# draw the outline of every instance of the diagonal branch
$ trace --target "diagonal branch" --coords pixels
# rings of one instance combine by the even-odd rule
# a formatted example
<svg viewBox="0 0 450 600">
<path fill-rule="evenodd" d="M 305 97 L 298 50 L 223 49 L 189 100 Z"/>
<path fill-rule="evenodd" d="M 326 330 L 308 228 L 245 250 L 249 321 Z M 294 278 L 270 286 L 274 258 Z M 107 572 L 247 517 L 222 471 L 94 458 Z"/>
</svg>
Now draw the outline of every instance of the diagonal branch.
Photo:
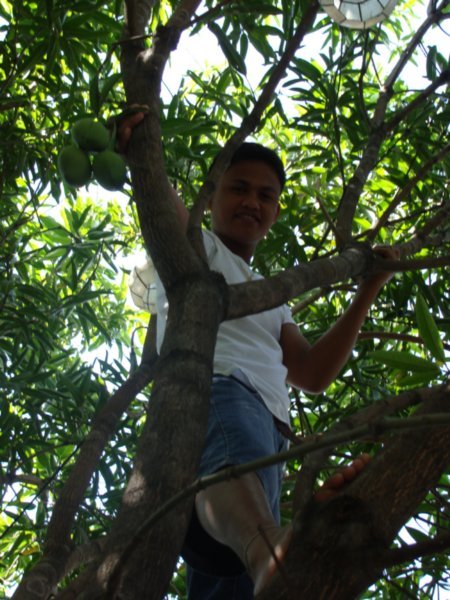
<svg viewBox="0 0 450 600">
<path fill-rule="evenodd" d="M 146 356 L 150 355 L 146 362 L 141 364 L 133 374 L 121 386 L 111 397 L 94 421 L 90 432 L 82 445 L 76 462 L 55 506 L 48 529 L 46 543 L 47 547 L 57 546 L 66 543 L 69 536 L 75 514 L 83 498 L 89 482 L 98 464 L 99 459 L 110 437 L 116 429 L 119 420 L 134 398 L 151 382 L 158 357 L 156 353 L 156 321 L 151 320 L 148 328 L 144 345 L 144 351 Z"/>
<path fill-rule="evenodd" d="M 422 41 L 425 35 L 432 26 L 439 22 L 445 17 L 444 10 L 450 2 L 450 0 L 444 0 L 441 6 L 435 11 L 427 17 L 419 27 L 414 35 L 401 55 L 398 61 L 387 78 L 383 87 L 376 106 L 373 120 L 375 127 L 379 126 L 384 121 L 387 105 L 392 95 L 394 84 L 409 61 L 413 53 Z"/>
<path fill-rule="evenodd" d="M 432 218 L 428 220 L 424 226 L 416 230 L 415 235 L 408 241 L 398 246 L 402 256 L 410 255 L 419 252 L 426 244 L 432 232 L 449 222 L 448 221 L 450 214 L 450 202 L 447 201 L 436 213 Z"/>
<path fill-rule="evenodd" d="M 312 25 L 317 14 L 319 7 L 317 0 L 313 0 L 305 11 L 293 36 L 288 42 L 284 51 L 278 63 L 272 71 L 261 93 L 249 115 L 244 118 L 238 130 L 232 135 L 218 155 L 200 191 L 192 209 L 189 222 L 189 228 L 199 228 L 207 204 L 214 192 L 217 181 L 225 170 L 234 152 L 243 141 L 259 124 L 262 114 L 272 100 L 275 91 L 292 59 Z"/>
<path fill-rule="evenodd" d="M 374 254 L 369 247 L 363 244 L 355 244 L 342 252 L 339 256 L 319 259 L 287 270 L 269 278 L 229 286 L 229 304 L 226 319 L 232 319 L 274 308 L 314 288 L 327 286 L 366 274 L 372 269 L 396 271 L 419 269 L 426 269 L 448 265 L 448 257 L 425 258 L 412 261 L 389 261 Z M 430 234 L 448 220 L 450 209 L 450 203 L 446 203 L 422 229 L 417 230 L 415 235 L 410 241 L 396 246 L 403 257 L 416 253 L 425 247 Z"/>
<path fill-rule="evenodd" d="M 392 132 L 400 122 L 404 120 L 406 116 L 425 103 L 426 100 L 440 87 L 446 84 L 450 81 L 450 68 L 447 68 L 424 90 L 420 92 L 417 96 L 402 109 L 397 112 L 390 120 L 385 123 L 386 132 Z"/>
<path fill-rule="evenodd" d="M 370 241 L 374 240 L 381 228 L 384 227 L 390 216 L 395 210 L 409 195 L 414 187 L 421 181 L 422 181 L 435 165 L 443 159 L 450 151 L 450 144 L 447 144 L 421 167 L 414 177 L 411 178 L 408 182 L 394 197 L 387 208 L 381 216 L 373 229 L 369 231 L 365 238 Z"/>
</svg>

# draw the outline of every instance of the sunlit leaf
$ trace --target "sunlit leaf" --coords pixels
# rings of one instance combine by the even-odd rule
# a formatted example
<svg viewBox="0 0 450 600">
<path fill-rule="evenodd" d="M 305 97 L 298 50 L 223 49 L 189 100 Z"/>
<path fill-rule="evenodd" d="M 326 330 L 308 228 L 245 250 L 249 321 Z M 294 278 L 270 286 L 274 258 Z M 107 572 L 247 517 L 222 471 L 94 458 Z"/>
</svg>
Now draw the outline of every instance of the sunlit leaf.
<svg viewBox="0 0 450 600">
<path fill-rule="evenodd" d="M 379 350 L 368 353 L 368 357 L 380 362 L 392 368 L 405 370 L 408 371 L 422 371 L 429 372 L 435 367 L 434 363 L 405 351 L 396 351 L 392 350 L 388 351 Z"/>
<path fill-rule="evenodd" d="M 445 354 L 439 331 L 432 315 L 422 295 L 418 294 L 416 299 L 415 314 L 420 335 L 431 355 L 439 361 L 445 363 Z"/>
</svg>

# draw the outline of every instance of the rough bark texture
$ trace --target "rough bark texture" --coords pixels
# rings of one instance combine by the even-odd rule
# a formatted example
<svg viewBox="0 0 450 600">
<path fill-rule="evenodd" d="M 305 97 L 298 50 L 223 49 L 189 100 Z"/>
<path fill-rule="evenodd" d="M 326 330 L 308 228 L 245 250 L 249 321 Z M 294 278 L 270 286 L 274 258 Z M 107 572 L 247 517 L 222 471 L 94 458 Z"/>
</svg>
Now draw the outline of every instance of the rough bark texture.
<svg viewBox="0 0 450 600">
<path fill-rule="evenodd" d="M 182 543 L 190 514 L 192 499 L 186 501 L 141 538 L 134 539 L 130 546 L 130 532 L 136 531 L 142 522 L 166 500 L 188 485 L 195 477 L 203 439 L 205 435 L 212 371 L 212 358 L 215 336 L 196 337 L 180 329 L 180 321 L 193 322 L 193 328 L 198 327 L 199 318 L 212 335 L 218 330 L 221 298 L 217 291 L 216 278 L 212 276 L 213 286 L 198 281 L 186 289 L 186 285 L 177 290 L 180 302 L 172 298 L 174 320 L 169 315 L 167 340 L 171 339 L 171 329 L 178 331 L 177 346 L 163 349 L 158 373 L 155 379 L 146 425 L 138 450 L 132 476 L 123 500 L 123 507 L 115 526 L 111 547 L 103 565 L 115 563 L 109 558 L 117 552 L 117 546 L 126 549 L 112 579 L 108 582 L 107 572 L 101 568 L 102 578 L 107 587 L 106 598 L 114 598 L 120 589 L 120 598 L 161 598 L 166 590 Z"/>
<path fill-rule="evenodd" d="M 386 439 L 384 447 L 365 470 L 343 493 L 327 503 L 317 505 L 313 500 L 299 516 L 295 537 L 285 562 L 287 579 L 278 576 L 273 585 L 259 596 L 258 600 L 280 600 L 321 598 L 340 600 L 355 598 L 379 578 L 387 562 L 388 549 L 396 534 L 413 513 L 428 491 L 438 483 L 442 473 L 450 464 L 450 425 L 444 425 L 412 430 Z M 450 413 L 450 386 L 445 386 L 430 393 L 416 414 Z"/>
</svg>

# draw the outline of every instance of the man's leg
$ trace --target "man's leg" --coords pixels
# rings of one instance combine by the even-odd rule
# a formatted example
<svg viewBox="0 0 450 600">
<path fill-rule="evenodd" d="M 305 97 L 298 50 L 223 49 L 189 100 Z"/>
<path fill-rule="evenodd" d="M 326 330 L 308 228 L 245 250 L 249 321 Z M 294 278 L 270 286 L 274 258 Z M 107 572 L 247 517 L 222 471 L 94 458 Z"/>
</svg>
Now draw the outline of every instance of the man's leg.
<svg viewBox="0 0 450 600">
<path fill-rule="evenodd" d="M 239 478 L 214 485 L 198 493 L 195 502 L 198 517 L 204 529 L 216 540 L 232 548 L 245 565 L 254 583 L 254 594 L 258 594 L 266 585 L 277 569 L 277 562 L 282 561 L 287 551 L 292 533 L 291 526 L 280 527 L 276 522 L 269 507 L 263 487 L 257 475 L 252 472 Z M 369 460 L 368 455 L 362 455 L 349 466 L 343 469 L 326 481 L 316 495 L 317 501 L 324 501 L 336 494 L 348 482 L 355 478 Z"/>
<path fill-rule="evenodd" d="M 232 378 L 219 377 L 214 379 L 207 435 L 199 469 L 200 476 L 217 472 L 229 466 L 251 461 L 266 455 L 275 454 L 286 448 L 286 441 L 275 426 L 273 417 L 257 394 Z M 215 505 L 215 497 L 222 498 L 222 489 L 225 489 L 225 498 L 229 497 L 232 503 L 250 503 L 250 508 L 244 512 L 244 522 L 237 525 L 239 529 L 247 526 L 246 512 L 258 512 L 258 522 L 264 527 L 278 527 L 279 519 L 279 499 L 283 468 L 280 464 L 258 470 L 258 475 L 254 474 L 220 484 L 199 493 L 196 502 L 196 510 L 192 519 L 183 550 L 183 556 L 187 563 L 196 570 L 190 580 L 195 584 L 195 573 L 204 573 L 208 575 L 231 576 L 245 572 L 245 560 L 241 552 L 234 552 L 234 543 L 221 544 L 222 535 L 209 535 L 210 529 L 202 527 L 205 520 L 198 516 L 206 511 L 211 497 Z M 253 528 L 248 531 L 248 543 L 253 535 Z M 237 537 L 237 533 L 232 531 L 230 536 L 233 540 Z M 224 511 L 226 515 L 229 511 L 225 502 Z M 246 598 L 254 598 L 252 593 Z M 219 552 L 219 547 L 225 550 Z M 219 514 L 223 511 L 219 507 Z M 253 506 L 256 501 L 257 507 Z"/>
<path fill-rule="evenodd" d="M 204 528 L 214 539 L 232 548 L 245 565 L 255 585 L 254 594 L 258 593 L 264 584 L 273 562 L 272 549 L 282 559 L 289 543 L 291 532 L 291 527 L 280 527 L 276 522 L 271 511 L 262 485 L 257 475 L 252 472 L 237 479 L 220 483 L 200 492 L 196 498 L 196 508 L 200 522 Z M 259 531 L 263 531 L 270 542 L 270 546 L 265 542 Z"/>
<path fill-rule="evenodd" d="M 253 592 L 254 587 L 251 579 L 248 574 L 244 572 L 240 575 L 223 577 L 208 575 L 200 572 L 187 565 L 186 568 L 186 574 L 188 598 L 195 600 L 253 600 L 254 597 Z"/>
</svg>

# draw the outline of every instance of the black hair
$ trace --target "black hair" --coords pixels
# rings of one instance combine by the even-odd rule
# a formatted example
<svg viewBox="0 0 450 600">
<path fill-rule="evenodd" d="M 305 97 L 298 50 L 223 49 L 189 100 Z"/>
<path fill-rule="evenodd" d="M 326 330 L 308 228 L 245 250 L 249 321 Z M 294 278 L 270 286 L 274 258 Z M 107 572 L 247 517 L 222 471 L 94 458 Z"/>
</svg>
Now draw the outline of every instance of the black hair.
<svg viewBox="0 0 450 600">
<path fill-rule="evenodd" d="M 230 166 L 239 162 L 255 160 L 264 162 L 272 168 L 276 174 L 283 190 L 286 179 L 285 169 L 282 161 L 279 157 L 276 152 L 260 144 L 252 142 L 244 142 L 238 148 L 233 155 L 230 161 Z"/>
</svg>

